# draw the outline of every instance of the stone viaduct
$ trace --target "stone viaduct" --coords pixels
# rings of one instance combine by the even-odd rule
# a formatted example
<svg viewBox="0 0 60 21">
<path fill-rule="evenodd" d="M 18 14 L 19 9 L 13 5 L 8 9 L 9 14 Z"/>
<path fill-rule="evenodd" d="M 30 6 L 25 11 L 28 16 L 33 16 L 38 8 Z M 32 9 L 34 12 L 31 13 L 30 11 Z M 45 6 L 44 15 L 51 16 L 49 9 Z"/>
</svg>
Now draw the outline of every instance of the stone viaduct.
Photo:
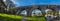
<svg viewBox="0 0 60 21">
<path fill-rule="evenodd" d="M 20 13 L 24 10 L 28 11 L 27 12 L 27 16 L 31 16 L 33 10 L 37 9 L 41 10 L 42 14 L 45 15 L 45 10 L 48 9 L 52 9 L 54 13 L 53 16 L 55 13 L 59 13 L 60 7 L 60 5 L 32 5 L 28 6 L 21 6 L 14 9 L 17 10 L 16 13 L 18 12 L 18 13 L 20 16 L 19 12 Z M 2 2 L 4 1 L 0 0 L 0 11 L 1 9 L 2 8 L 6 8 L 6 5 Z M 3 6 L 4 7 L 2 7 L 2 6 Z M 3 10 L 4 10 L 5 9 L 3 9 Z"/>
<path fill-rule="evenodd" d="M 45 11 L 46 9 L 50 9 L 53 10 L 54 14 L 53 12 L 53 16 L 55 13 L 59 13 L 59 11 L 60 5 L 33 5 L 29 6 L 21 6 L 17 8 L 19 9 L 15 8 L 19 11 L 16 11 L 20 13 L 24 10 L 28 11 L 27 12 L 27 16 L 31 16 L 33 10 L 37 9 L 41 10 L 42 14 L 45 15 L 46 14 Z M 19 13 L 19 15 L 20 15 L 20 14 Z"/>
</svg>

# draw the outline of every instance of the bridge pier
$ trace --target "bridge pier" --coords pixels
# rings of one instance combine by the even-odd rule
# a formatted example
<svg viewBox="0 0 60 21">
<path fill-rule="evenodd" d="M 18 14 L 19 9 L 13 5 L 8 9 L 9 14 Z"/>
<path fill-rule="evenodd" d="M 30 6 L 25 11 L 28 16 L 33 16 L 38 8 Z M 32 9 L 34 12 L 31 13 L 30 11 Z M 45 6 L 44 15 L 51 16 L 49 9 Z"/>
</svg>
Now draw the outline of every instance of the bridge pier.
<svg viewBox="0 0 60 21">
<path fill-rule="evenodd" d="M 55 9 L 53 15 L 56 16 L 54 15 L 59 13 L 59 10 L 57 9 Z"/>
<path fill-rule="evenodd" d="M 32 10 L 27 10 L 27 16 L 31 16 L 32 14 Z"/>
<path fill-rule="evenodd" d="M 22 10 L 18 10 L 16 13 L 16 15 L 21 15 Z"/>
<path fill-rule="evenodd" d="M 45 14 L 45 10 L 42 9 L 41 11 L 43 16 L 45 16 L 46 12 Z"/>
</svg>

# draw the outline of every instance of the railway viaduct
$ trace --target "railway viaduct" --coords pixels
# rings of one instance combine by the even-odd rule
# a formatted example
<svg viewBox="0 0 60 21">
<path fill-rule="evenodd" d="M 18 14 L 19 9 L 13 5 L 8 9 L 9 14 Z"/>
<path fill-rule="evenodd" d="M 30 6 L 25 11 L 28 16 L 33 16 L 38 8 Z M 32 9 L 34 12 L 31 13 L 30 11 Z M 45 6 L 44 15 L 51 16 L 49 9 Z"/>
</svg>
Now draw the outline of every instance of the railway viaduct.
<svg viewBox="0 0 60 21">
<path fill-rule="evenodd" d="M 48 9 L 52 9 L 54 13 L 53 16 L 55 13 L 59 13 L 60 7 L 60 5 L 32 5 L 28 6 L 21 6 L 14 9 L 17 10 L 16 13 L 20 15 L 19 12 L 20 13 L 24 10 L 28 11 L 27 12 L 27 16 L 31 16 L 33 10 L 37 9 L 41 10 L 42 14 L 45 15 L 45 10 Z M 6 6 L 2 0 L 0 0 L 0 10 L 4 10 L 5 10 Z M 3 8 L 4 9 L 2 9 L 2 8 Z M 18 12 L 18 13 L 17 13 L 17 12 Z"/>
<path fill-rule="evenodd" d="M 31 16 L 33 10 L 37 9 L 41 10 L 42 14 L 45 15 L 46 14 L 45 11 L 46 9 L 50 9 L 53 10 L 54 14 L 53 12 L 53 16 L 55 13 L 59 13 L 59 10 L 60 6 L 58 5 L 33 5 L 29 6 L 24 6 L 18 7 L 17 11 L 18 10 L 17 12 L 21 13 L 24 9 L 25 10 L 27 11 L 27 16 Z"/>
</svg>

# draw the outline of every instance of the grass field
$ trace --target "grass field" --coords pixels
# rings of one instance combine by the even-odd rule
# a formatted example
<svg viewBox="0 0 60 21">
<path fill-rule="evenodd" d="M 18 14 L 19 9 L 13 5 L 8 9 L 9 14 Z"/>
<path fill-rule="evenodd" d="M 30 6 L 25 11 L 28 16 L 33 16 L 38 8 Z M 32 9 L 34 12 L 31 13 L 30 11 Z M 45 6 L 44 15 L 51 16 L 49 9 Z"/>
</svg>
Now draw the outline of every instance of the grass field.
<svg viewBox="0 0 60 21">
<path fill-rule="evenodd" d="M 20 21 L 23 17 L 24 16 L 12 15 L 0 13 L 0 21 Z M 27 17 L 27 20 L 30 21 L 45 21 L 45 18 L 43 17 L 38 18 L 36 17 Z"/>
</svg>

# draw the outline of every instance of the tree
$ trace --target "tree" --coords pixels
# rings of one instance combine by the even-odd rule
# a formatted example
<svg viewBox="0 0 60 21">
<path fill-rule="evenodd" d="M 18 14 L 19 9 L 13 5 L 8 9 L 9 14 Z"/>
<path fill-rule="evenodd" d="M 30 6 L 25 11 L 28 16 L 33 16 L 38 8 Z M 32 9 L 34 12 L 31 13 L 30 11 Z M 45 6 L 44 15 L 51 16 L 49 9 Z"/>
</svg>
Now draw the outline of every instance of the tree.
<svg viewBox="0 0 60 21">
<path fill-rule="evenodd" d="M 6 4 L 8 9 L 10 8 L 11 9 L 15 7 L 15 4 L 10 0 L 6 0 L 5 3 Z"/>
<path fill-rule="evenodd" d="M 5 4 L 7 7 L 6 11 L 7 9 L 7 12 L 14 12 L 12 10 L 16 7 L 14 3 L 10 0 L 6 0 L 5 3 Z"/>
<path fill-rule="evenodd" d="M 3 0 L 0 0 L 0 12 L 5 12 L 6 5 L 4 4 Z"/>
</svg>

